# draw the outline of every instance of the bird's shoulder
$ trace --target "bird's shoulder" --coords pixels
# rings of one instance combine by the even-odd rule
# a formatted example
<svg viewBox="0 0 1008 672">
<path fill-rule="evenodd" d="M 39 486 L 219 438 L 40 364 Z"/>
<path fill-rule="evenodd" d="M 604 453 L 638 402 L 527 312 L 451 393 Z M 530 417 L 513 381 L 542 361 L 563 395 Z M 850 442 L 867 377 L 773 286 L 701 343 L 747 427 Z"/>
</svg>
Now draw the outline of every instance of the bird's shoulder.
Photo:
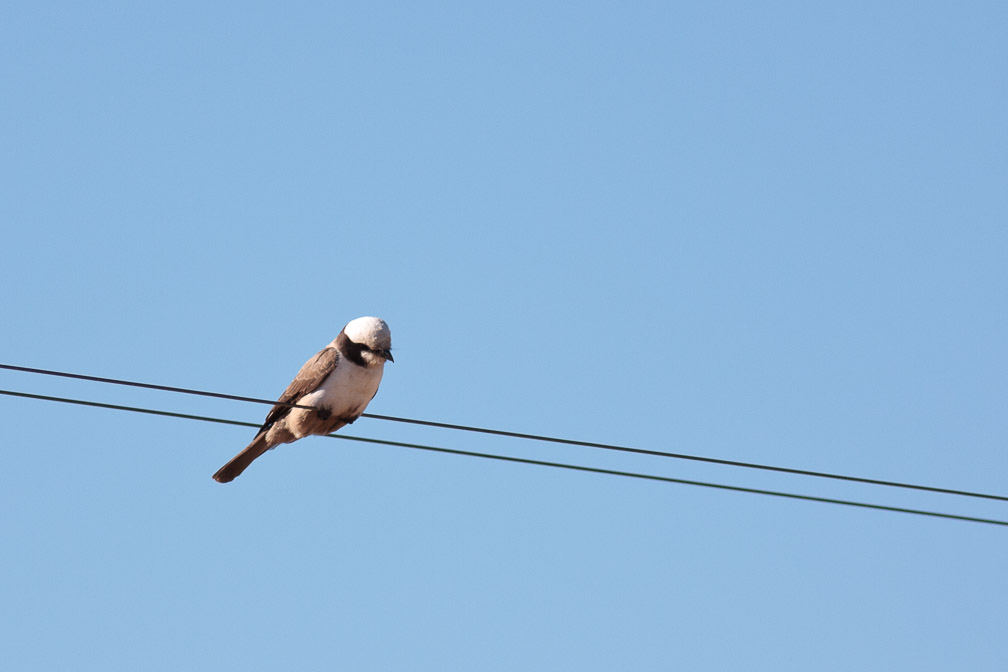
<svg viewBox="0 0 1008 672">
<path fill-rule="evenodd" d="M 293 403 L 297 399 L 317 389 L 338 365 L 341 357 L 339 352 L 335 347 L 327 346 L 306 362 L 289 385 L 279 400 L 288 403 Z"/>
<path fill-rule="evenodd" d="M 287 404 L 297 403 L 297 400 L 317 389 L 336 368 L 340 360 L 340 353 L 334 346 L 328 346 L 320 351 L 303 365 L 295 377 L 278 399 L 276 405 L 272 408 L 265 421 L 263 429 L 268 427 L 287 414 L 292 409 Z"/>
</svg>

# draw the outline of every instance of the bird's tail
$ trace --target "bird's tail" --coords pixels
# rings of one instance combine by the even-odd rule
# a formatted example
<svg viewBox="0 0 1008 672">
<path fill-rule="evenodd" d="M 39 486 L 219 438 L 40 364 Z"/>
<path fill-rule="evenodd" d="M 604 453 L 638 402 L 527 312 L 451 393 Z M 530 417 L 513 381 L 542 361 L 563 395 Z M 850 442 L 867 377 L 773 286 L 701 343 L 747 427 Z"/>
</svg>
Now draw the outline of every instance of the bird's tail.
<svg viewBox="0 0 1008 672">
<path fill-rule="evenodd" d="M 238 476 L 256 459 L 266 452 L 270 447 L 267 443 L 265 431 L 256 436 L 254 440 L 245 448 L 213 475 L 213 479 L 218 482 L 223 483 L 229 482 Z"/>
</svg>

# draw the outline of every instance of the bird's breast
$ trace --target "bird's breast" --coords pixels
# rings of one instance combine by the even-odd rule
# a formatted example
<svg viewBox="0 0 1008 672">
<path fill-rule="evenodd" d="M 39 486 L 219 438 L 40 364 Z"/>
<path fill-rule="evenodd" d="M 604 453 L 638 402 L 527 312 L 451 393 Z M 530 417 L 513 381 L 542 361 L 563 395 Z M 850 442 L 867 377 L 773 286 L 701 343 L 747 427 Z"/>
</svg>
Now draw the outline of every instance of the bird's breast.
<svg viewBox="0 0 1008 672">
<path fill-rule="evenodd" d="M 383 372 L 381 367 L 363 367 L 342 360 L 332 373 L 313 391 L 299 398 L 295 403 L 329 411 L 326 415 L 320 416 L 318 410 L 295 408 L 276 426 L 269 431 L 276 434 L 276 442 L 289 442 L 313 434 L 327 433 L 358 417 L 365 409 L 377 391 Z"/>
<path fill-rule="evenodd" d="M 383 367 L 363 367 L 344 361 L 329 375 L 317 390 L 304 397 L 301 403 L 328 409 L 336 416 L 354 416 L 362 412 L 377 391 L 383 372 Z"/>
</svg>

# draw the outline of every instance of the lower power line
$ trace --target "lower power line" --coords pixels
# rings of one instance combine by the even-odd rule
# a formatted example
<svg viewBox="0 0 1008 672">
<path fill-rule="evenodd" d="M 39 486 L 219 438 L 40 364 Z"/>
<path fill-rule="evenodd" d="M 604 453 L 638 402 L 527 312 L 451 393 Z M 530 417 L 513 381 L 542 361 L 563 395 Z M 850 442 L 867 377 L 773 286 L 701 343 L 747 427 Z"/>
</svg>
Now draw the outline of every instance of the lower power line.
<svg viewBox="0 0 1008 672">
<path fill-rule="evenodd" d="M 608 475 L 731 491 L 868 509 L 1003 526 L 1008 526 L 1008 521 L 839 499 L 676 478 L 642 473 L 615 470 L 478 452 L 338 434 L 329 434 L 325 437 L 382 445 L 464 456 Z M 260 424 L 241 421 L 130 406 L 5 390 L 0 389 L 0 394 L 17 397 L 139 413 L 246 427 L 259 428 Z"/>
</svg>

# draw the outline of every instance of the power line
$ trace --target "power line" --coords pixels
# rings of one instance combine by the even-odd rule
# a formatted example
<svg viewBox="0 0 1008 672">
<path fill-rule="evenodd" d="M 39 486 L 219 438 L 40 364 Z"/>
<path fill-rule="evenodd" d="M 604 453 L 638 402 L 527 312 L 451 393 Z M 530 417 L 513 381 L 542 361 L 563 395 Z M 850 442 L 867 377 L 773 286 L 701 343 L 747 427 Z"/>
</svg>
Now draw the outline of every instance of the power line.
<svg viewBox="0 0 1008 672">
<path fill-rule="evenodd" d="M 379 420 L 411 424 L 545 442 L 683 460 L 820 478 L 976 498 L 1008 502 L 1008 496 L 864 477 L 695 455 L 631 447 L 463 425 L 383 415 L 364 413 L 362 417 Z M 314 408 L 310 406 L 282 403 L 265 399 L 102 377 L 5 364 L 0 363 L 1 369 L 105 383 L 262 404 L 275 405 L 279 404 L 299 408 Z"/>
<path fill-rule="evenodd" d="M 0 369 L 4 369 L 22 372 L 75 379 L 93 382 L 126 386 L 217 398 L 254 403 L 287 406 L 293 408 L 314 409 L 314 407 L 243 396 L 192 389 L 103 377 L 36 368 L 19 366 L 0 363 Z"/>
<path fill-rule="evenodd" d="M 579 446 L 646 455 L 752 469 L 875 485 L 1008 502 L 1008 496 L 885 480 L 756 463 L 639 448 L 530 434 L 437 422 L 371 414 L 364 414 L 364 417 L 375 419 L 429 426 L 450 429 L 547 442 L 565 445 Z"/>
<path fill-rule="evenodd" d="M 325 437 L 382 445 L 531 465 L 608 475 L 739 492 L 867 509 L 902 513 L 953 520 L 988 524 L 1008 527 L 1008 521 L 847 500 L 691 480 L 648 474 L 607 469 L 494 454 L 476 452 L 410 443 L 337 434 L 329 434 Z M 255 428 L 259 428 L 259 424 L 220 418 L 84 400 L 43 395 L 0 389 L 0 394 L 17 397 L 162 416 Z"/>
</svg>

